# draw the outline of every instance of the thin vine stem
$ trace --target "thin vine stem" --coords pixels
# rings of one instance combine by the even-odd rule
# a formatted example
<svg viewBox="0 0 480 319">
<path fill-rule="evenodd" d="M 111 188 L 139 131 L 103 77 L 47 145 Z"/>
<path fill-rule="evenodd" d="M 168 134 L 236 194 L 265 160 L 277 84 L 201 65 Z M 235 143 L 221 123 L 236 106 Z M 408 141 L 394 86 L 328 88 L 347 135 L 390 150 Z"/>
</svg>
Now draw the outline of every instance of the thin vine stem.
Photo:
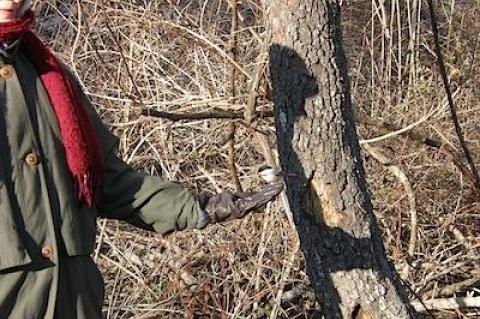
<svg viewBox="0 0 480 319">
<path fill-rule="evenodd" d="M 438 26 L 433 0 L 427 0 L 430 14 L 436 54 L 438 67 L 440 72 L 447 97 L 451 116 L 463 153 L 464 153 L 470 167 L 471 172 L 475 179 L 475 187 L 480 191 L 480 178 L 476 167 L 462 132 L 462 129 L 458 121 L 457 110 L 453 99 L 449 82 L 446 70 L 442 52 L 440 45 Z"/>
</svg>

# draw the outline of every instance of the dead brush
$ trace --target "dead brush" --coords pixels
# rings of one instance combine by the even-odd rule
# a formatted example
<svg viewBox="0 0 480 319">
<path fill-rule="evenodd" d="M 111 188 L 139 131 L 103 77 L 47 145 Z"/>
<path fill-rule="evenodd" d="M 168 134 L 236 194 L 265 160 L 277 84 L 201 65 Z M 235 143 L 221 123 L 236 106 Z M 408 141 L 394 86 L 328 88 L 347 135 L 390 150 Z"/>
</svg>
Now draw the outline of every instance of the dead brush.
<svg viewBox="0 0 480 319">
<path fill-rule="evenodd" d="M 103 119 L 119 138 L 120 151 L 127 162 L 142 170 L 186 183 L 192 188 L 214 192 L 224 188 L 236 188 L 229 162 L 228 126 L 233 121 L 237 124 L 233 138 L 236 174 L 244 190 L 253 189 L 261 183 L 256 174 L 257 168 L 267 160 L 265 151 L 259 149 L 254 136 L 259 132 L 274 149 L 273 119 L 259 116 L 252 121 L 195 119 L 176 121 L 140 115 L 152 110 L 189 114 L 208 111 L 243 112 L 253 101 L 258 112 L 271 111 L 265 61 L 267 47 L 262 2 L 258 0 L 238 1 L 235 52 L 232 56 L 227 47 L 232 34 L 229 0 L 159 1 L 106 0 L 98 1 L 67 1 L 41 0 L 39 4 L 39 31 L 78 76 Z M 389 254 L 410 287 L 420 298 L 478 295 L 479 239 L 480 212 L 473 186 L 445 150 L 458 151 L 458 145 L 448 116 L 440 80 L 434 64 L 435 59 L 429 25 L 423 2 L 419 0 L 374 1 L 345 1 L 343 24 L 346 50 L 349 56 L 353 99 L 358 115 L 390 124 L 388 131 L 359 121 L 359 134 L 363 142 L 374 148 L 403 172 L 411 186 L 417 216 L 415 242 L 412 249 L 411 201 L 397 177 L 369 153 L 365 153 L 365 162 L 374 203 Z M 176 234 L 163 238 L 116 221 L 98 220 L 99 233 L 95 258 L 103 273 L 106 285 L 105 314 L 106 318 L 313 318 L 318 311 L 310 293 L 296 236 L 277 201 L 260 214 L 232 223 Z M 437 0 L 441 22 L 441 38 L 454 94 L 468 142 L 477 163 L 480 155 L 479 102 L 480 61 L 475 51 L 480 25 L 478 1 Z M 437 318 L 479 316 L 475 309 L 437 311 Z M 431 147 L 407 134 L 416 131 L 440 142 L 441 147 Z M 232 68 L 236 73 L 234 95 L 230 86 Z"/>
</svg>

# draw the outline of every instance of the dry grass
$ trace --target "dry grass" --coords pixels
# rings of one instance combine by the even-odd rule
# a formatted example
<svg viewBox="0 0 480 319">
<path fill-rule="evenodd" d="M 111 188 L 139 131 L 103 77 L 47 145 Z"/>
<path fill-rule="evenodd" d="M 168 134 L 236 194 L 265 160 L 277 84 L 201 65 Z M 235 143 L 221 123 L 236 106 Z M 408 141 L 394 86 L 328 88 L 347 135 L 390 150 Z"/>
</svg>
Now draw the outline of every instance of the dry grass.
<svg viewBox="0 0 480 319">
<path fill-rule="evenodd" d="M 214 109 L 243 110 L 263 51 L 264 25 L 262 2 L 258 0 L 241 1 L 236 63 L 237 75 L 237 96 L 232 100 L 228 88 L 230 63 L 226 50 L 230 32 L 230 19 L 227 0 L 164 0 L 64 1 L 40 0 L 40 31 L 61 57 L 77 74 L 104 120 L 120 139 L 120 150 L 126 161 L 139 169 L 184 182 L 193 189 L 214 190 L 234 187 L 228 164 L 228 146 L 224 143 L 229 121 L 207 120 L 175 122 L 139 116 L 143 108 L 189 112 Z M 309 291 L 293 303 L 278 303 L 281 297 L 308 283 L 295 234 L 282 212 L 278 202 L 268 207 L 263 215 L 250 216 L 244 220 L 210 227 L 204 231 L 188 231 L 163 238 L 115 221 L 100 220 L 96 260 L 104 274 L 106 286 L 105 315 L 109 318 L 253 318 L 315 318 L 316 308 Z M 416 122 L 415 128 L 454 147 L 457 141 L 448 116 L 432 49 L 432 39 L 423 2 L 418 0 L 368 1 L 344 1 L 344 37 L 351 70 L 353 99 L 358 113 L 404 127 Z M 377 147 L 404 171 L 413 187 L 419 219 L 418 241 L 407 271 L 407 281 L 419 296 L 441 296 L 443 287 L 472 278 L 479 278 L 480 212 L 472 187 L 444 153 L 397 135 L 369 145 Z M 440 0 L 441 29 L 448 69 L 467 140 L 478 164 L 480 151 L 479 104 L 480 63 L 474 53 L 480 26 L 478 1 Z M 366 156 L 365 162 L 377 215 L 383 230 L 388 253 L 400 270 L 405 269 L 410 232 L 407 199 L 401 183 L 371 157 Z M 236 159 L 241 183 L 245 189 L 254 189 L 261 184 L 255 173 L 264 160 L 252 139 L 252 130 L 239 124 L 235 138 Z M 265 110 L 271 109 L 265 78 L 260 81 L 258 108 Z M 273 122 L 259 119 L 253 125 L 266 133 L 274 148 Z M 479 317 L 479 311 L 439 312 L 436 317 Z M 382 135 L 374 129 L 358 125 L 362 140 Z M 457 295 L 478 295 L 480 291 L 470 287 L 456 290 Z"/>
</svg>

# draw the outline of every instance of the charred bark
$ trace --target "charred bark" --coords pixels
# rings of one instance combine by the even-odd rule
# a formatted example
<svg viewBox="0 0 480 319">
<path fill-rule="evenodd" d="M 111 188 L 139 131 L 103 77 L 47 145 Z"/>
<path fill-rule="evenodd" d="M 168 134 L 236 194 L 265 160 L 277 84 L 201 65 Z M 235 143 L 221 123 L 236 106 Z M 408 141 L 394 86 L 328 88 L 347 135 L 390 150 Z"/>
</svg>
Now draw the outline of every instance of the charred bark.
<svg viewBox="0 0 480 319">
<path fill-rule="evenodd" d="M 340 9 L 335 0 L 269 0 L 269 20 L 271 36 L 270 67 L 276 122 L 277 142 L 289 200 L 306 260 L 308 273 L 318 301 L 326 318 L 413 318 L 405 293 L 395 272 L 386 258 L 383 243 L 375 219 L 365 179 L 351 103 L 346 61 L 342 47 L 340 25 Z"/>
</svg>

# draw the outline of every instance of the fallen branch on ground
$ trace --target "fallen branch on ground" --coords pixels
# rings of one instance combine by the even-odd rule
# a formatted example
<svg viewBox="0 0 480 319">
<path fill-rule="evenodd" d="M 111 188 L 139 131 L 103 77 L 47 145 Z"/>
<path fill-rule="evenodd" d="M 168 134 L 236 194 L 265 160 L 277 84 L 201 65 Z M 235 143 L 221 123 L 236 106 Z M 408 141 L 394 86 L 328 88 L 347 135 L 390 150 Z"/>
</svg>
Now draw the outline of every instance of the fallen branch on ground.
<svg viewBox="0 0 480 319">
<path fill-rule="evenodd" d="M 425 312 L 428 310 L 452 310 L 468 308 L 480 308 L 480 297 L 469 297 L 457 298 L 453 297 L 451 298 L 441 298 L 428 300 L 424 300 L 423 304 L 419 301 L 416 300 L 411 303 L 417 312 Z"/>
</svg>

